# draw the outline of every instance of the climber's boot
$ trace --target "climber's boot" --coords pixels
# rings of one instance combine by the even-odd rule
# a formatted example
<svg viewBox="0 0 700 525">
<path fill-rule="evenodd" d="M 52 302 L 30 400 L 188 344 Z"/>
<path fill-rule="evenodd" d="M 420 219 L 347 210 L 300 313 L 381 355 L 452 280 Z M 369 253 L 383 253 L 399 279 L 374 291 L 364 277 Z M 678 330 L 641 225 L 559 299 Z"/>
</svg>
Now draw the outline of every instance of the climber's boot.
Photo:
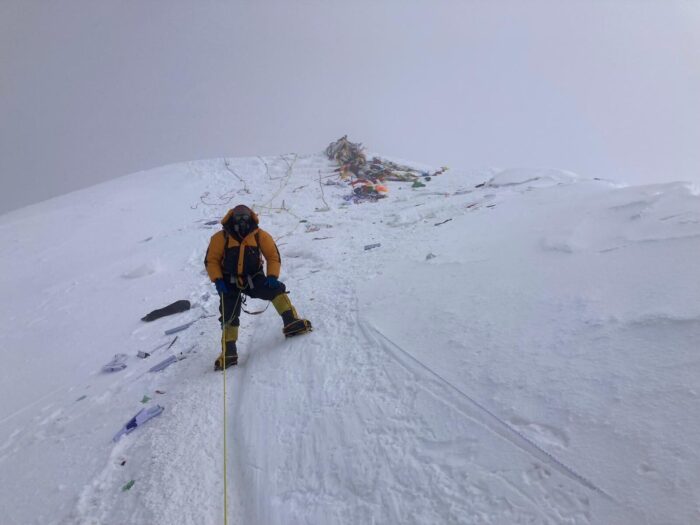
<svg viewBox="0 0 700 525">
<path fill-rule="evenodd" d="M 300 318 L 286 293 L 282 293 L 274 298 L 272 302 L 282 319 L 284 325 L 283 330 L 285 337 L 290 337 L 312 331 L 312 326 L 309 320 Z"/>
<path fill-rule="evenodd" d="M 223 335 L 225 347 L 225 353 L 223 350 L 215 361 L 215 370 L 222 370 L 231 366 L 237 365 L 238 361 L 238 357 L 236 344 L 238 333 L 238 326 L 225 325 Z"/>
</svg>

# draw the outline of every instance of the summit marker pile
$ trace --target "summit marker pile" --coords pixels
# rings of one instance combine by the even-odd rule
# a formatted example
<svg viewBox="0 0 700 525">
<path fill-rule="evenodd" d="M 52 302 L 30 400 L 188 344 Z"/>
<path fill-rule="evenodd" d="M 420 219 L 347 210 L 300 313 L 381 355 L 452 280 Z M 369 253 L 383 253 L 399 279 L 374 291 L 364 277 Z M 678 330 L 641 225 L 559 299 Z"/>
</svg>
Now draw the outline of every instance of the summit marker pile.
<svg viewBox="0 0 700 525">
<path fill-rule="evenodd" d="M 345 198 L 355 203 L 366 201 L 374 202 L 385 197 L 389 188 L 382 183 L 388 181 L 411 182 L 413 187 L 417 188 L 425 186 L 422 181 L 430 181 L 432 177 L 443 173 L 449 168 L 443 167 L 431 173 L 374 156 L 368 161 L 361 143 L 352 143 L 345 135 L 336 141 L 329 144 L 325 151 L 328 158 L 337 162 L 339 166 L 335 171 L 340 174 L 341 179 L 348 180 L 353 187 L 353 192 Z"/>
</svg>

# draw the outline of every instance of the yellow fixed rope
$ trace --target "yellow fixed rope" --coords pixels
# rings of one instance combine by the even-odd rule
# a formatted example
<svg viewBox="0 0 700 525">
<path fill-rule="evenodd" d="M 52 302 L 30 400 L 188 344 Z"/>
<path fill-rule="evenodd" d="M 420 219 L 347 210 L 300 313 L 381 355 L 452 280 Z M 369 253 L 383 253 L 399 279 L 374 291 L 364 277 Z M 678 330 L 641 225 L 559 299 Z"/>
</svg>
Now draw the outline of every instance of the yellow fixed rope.
<svg viewBox="0 0 700 525">
<path fill-rule="evenodd" d="M 222 321 L 222 329 L 221 342 L 223 361 L 223 416 L 223 456 L 224 478 L 224 525 L 228 525 L 227 514 L 227 436 L 226 401 L 227 397 L 226 392 L 226 359 L 225 336 L 225 330 L 224 330 L 227 320 L 224 314 L 224 303 L 223 294 L 220 293 Z"/>
<path fill-rule="evenodd" d="M 227 411 L 226 400 L 227 402 L 226 387 L 226 350 L 225 327 L 228 320 L 225 315 L 224 306 L 224 299 L 223 294 L 220 294 L 222 323 L 222 334 L 221 339 L 223 375 L 223 455 L 224 477 L 224 525 L 228 525 L 227 512 L 227 416 L 226 418 Z M 237 311 L 241 297 L 240 292 L 234 307 L 234 313 Z"/>
</svg>

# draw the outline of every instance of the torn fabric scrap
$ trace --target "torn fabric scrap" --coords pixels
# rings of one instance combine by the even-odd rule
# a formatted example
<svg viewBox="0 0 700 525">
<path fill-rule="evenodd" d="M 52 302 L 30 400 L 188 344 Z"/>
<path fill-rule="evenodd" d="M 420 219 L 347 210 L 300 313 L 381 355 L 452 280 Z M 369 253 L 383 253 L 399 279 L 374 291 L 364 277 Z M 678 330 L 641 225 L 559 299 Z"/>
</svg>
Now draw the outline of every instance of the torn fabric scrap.
<svg viewBox="0 0 700 525">
<path fill-rule="evenodd" d="M 113 437 L 113 441 L 116 442 L 120 440 L 122 436 L 130 433 L 134 430 L 148 421 L 160 415 L 164 410 L 164 406 L 156 405 L 151 407 L 142 409 L 120 429 L 118 433 Z"/>
</svg>

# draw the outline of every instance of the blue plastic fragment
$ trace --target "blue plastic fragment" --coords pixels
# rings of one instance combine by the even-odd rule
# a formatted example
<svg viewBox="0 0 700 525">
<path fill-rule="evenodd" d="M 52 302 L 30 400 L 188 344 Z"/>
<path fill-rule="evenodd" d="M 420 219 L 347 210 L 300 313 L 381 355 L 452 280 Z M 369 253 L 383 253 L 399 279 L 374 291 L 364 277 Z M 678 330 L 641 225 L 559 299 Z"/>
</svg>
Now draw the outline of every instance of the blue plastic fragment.
<svg viewBox="0 0 700 525">
<path fill-rule="evenodd" d="M 160 415 L 164 411 L 164 407 L 158 405 L 142 409 L 121 428 L 117 434 L 113 438 L 113 442 L 117 442 L 123 435 L 128 434 L 151 419 Z"/>
</svg>

